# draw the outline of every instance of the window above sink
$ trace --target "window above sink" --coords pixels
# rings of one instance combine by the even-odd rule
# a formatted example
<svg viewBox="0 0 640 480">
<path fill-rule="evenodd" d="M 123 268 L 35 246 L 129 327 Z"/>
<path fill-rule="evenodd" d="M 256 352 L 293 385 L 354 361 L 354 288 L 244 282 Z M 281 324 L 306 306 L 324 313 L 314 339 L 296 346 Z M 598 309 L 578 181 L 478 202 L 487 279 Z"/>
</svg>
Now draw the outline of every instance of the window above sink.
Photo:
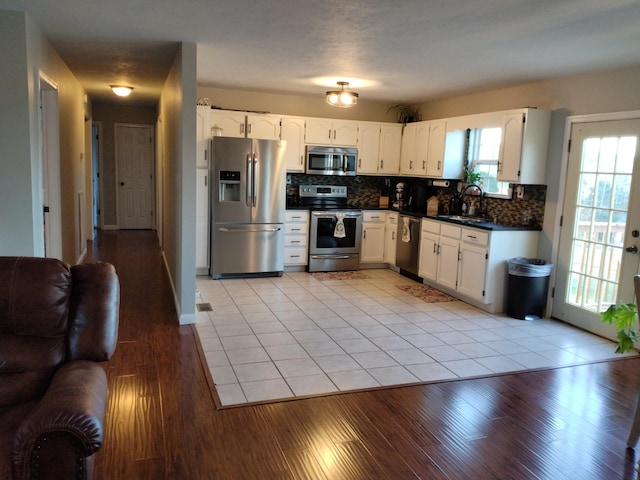
<svg viewBox="0 0 640 480">
<path fill-rule="evenodd" d="M 502 127 L 486 127 L 484 128 L 477 128 L 468 130 L 468 151 L 467 160 L 469 169 L 479 173 L 480 177 L 478 184 L 482 189 L 485 196 L 500 198 L 512 198 L 511 183 L 498 181 L 498 174 L 502 136 Z"/>
</svg>

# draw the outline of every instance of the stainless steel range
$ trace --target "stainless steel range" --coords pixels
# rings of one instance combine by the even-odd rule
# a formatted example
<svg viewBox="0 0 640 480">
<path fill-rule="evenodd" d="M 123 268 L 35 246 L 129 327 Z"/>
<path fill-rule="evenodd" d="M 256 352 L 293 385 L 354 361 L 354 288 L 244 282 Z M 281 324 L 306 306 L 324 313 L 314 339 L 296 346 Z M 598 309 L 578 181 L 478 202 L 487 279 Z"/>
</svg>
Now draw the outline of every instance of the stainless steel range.
<svg viewBox="0 0 640 480">
<path fill-rule="evenodd" d="M 362 210 L 347 207 L 347 186 L 311 185 L 299 185 L 299 197 L 300 205 L 311 208 L 309 256 L 308 268 L 309 272 L 322 271 L 336 271 L 355 270 L 359 269 L 362 231 Z"/>
</svg>

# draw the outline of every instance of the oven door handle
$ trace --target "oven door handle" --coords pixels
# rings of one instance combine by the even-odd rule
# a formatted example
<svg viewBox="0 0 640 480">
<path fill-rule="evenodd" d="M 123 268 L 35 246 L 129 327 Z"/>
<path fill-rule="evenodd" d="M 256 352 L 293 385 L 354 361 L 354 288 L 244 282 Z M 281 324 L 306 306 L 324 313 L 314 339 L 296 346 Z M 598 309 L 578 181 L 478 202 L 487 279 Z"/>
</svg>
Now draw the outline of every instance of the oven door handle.
<svg viewBox="0 0 640 480">
<path fill-rule="evenodd" d="M 331 254 L 323 254 L 321 255 L 310 255 L 310 258 L 315 259 L 348 259 L 353 257 L 349 255 Z"/>
<path fill-rule="evenodd" d="M 362 212 L 357 212 L 351 211 L 347 212 L 340 210 L 334 211 L 312 211 L 312 215 L 318 217 L 335 217 L 337 213 L 344 213 L 344 218 L 356 218 L 362 216 Z"/>
</svg>

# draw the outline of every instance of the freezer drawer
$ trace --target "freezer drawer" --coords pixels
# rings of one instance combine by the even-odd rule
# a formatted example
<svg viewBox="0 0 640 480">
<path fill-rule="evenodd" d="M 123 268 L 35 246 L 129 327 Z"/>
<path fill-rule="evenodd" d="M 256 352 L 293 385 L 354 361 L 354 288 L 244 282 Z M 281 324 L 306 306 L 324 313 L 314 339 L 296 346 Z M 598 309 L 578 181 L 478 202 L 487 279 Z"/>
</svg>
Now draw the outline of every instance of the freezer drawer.
<svg viewBox="0 0 640 480">
<path fill-rule="evenodd" d="M 212 278 L 252 276 L 269 276 L 282 275 L 284 268 L 284 223 L 276 224 L 214 224 L 212 239 L 211 272 Z"/>
</svg>

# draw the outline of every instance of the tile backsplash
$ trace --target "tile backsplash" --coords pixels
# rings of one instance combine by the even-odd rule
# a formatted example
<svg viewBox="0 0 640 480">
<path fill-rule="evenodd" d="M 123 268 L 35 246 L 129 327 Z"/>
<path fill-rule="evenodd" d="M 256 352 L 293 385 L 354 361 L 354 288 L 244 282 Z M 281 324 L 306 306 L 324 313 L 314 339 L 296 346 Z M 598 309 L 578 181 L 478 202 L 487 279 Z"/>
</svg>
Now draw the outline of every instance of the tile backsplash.
<svg viewBox="0 0 640 480">
<path fill-rule="evenodd" d="M 359 175 L 354 177 L 312 175 L 287 173 L 290 182 L 287 186 L 287 195 L 297 195 L 299 185 L 309 184 L 328 185 L 346 185 L 348 189 L 348 204 L 353 207 L 362 208 L 378 208 L 380 196 L 392 195 L 395 191 L 395 185 L 399 182 L 406 182 L 410 187 L 427 186 L 427 179 L 411 177 L 391 177 Z M 496 217 L 501 224 L 510 225 L 543 225 L 547 186 L 543 185 L 524 185 L 524 198 L 502 199 L 487 197 L 483 199 L 483 207 L 490 219 Z M 449 202 L 453 195 L 457 195 L 457 181 L 451 181 L 451 186 L 446 188 L 434 187 L 428 187 L 429 196 L 434 195 L 438 196 L 440 213 L 448 213 Z M 418 210 L 426 213 L 426 205 Z M 466 198 L 471 202 L 475 201 L 471 195 Z M 394 200 L 390 197 L 390 203 Z"/>
</svg>

